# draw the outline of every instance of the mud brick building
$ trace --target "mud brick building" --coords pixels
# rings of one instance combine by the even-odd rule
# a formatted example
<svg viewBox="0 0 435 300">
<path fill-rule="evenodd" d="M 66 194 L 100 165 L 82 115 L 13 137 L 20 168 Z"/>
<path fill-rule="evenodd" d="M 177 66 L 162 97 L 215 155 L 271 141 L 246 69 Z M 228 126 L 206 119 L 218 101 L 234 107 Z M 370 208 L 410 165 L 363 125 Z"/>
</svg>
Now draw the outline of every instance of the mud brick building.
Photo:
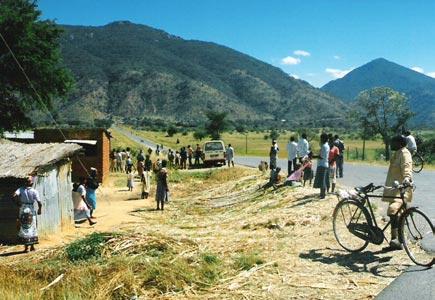
<svg viewBox="0 0 435 300">
<path fill-rule="evenodd" d="M 109 176 L 110 162 L 111 140 L 110 132 L 103 128 L 83 129 L 67 128 L 69 129 L 62 129 L 62 133 L 57 129 L 36 129 L 34 132 L 34 141 L 37 143 L 51 143 L 55 142 L 64 143 L 72 143 L 80 145 L 84 150 L 83 155 L 73 158 L 72 167 L 72 174 L 73 180 L 77 180 L 80 176 L 88 177 L 88 173 L 91 167 L 97 168 L 99 182 L 105 183 Z"/>
</svg>

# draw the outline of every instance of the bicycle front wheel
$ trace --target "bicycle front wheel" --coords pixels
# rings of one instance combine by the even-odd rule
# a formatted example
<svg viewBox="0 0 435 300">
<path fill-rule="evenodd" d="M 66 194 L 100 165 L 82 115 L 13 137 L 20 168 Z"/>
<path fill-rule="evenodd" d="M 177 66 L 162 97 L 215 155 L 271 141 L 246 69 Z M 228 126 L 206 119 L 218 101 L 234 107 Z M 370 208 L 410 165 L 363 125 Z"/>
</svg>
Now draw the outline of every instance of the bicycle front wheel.
<svg viewBox="0 0 435 300">
<path fill-rule="evenodd" d="M 412 168 L 413 172 L 418 173 L 422 171 L 424 165 L 424 161 L 421 156 L 417 153 L 412 156 L 413 163 L 412 164 Z"/>
<path fill-rule="evenodd" d="M 401 218 L 400 227 L 400 238 L 406 252 L 410 258 L 415 264 L 428 267 L 433 265 L 435 262 L 435 229 L 429 218 L 422 212 L 416 208 L 411 208 L 406 210 Z"/>
<path fill-rule="evenodd" d="M 336 205 L 333 215 L 333 229 L 335 237 L 340 246 L 350 252 L 359 252 L 365 249 L 369 243 L 369 229 L 371 225 L 371 219 L 367 210 L 360 202 L 353 200 L 342 200 Z"/>
</svg>

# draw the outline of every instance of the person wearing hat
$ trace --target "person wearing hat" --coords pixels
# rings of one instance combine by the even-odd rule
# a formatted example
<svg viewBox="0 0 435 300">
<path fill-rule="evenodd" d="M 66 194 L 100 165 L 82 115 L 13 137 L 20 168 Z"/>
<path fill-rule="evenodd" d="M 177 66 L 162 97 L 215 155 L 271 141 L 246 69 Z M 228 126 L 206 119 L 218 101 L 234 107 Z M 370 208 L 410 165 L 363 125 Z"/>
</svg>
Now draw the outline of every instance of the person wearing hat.
<svg viewBox="0 0 435 300">
<path fill-rule="evenodd" d="M 96 196 L 96 190 L 98 189 L 99 185 L 97 177 L 97 169 L 92 167 L 90 169 L 90 175 L 87 180 L 86 183 L 86 197 L 87 203 L 89 203 L 91 207 L 90 216 L 91 218 L 95 218 L 93 215 L 93 213 L 96 208 L 97 197 Z"/>
<path fill-rule="evenodd" d="M 406 148 L 407 142 L 405 137 L 401 135 L 396 135 L 391 140 L 391 150 L 395 151 L 390 160 L 390 164 L 387 175 L 385 186 L 393 187 L 396 180 L 401 184 L 408 184 L 412 182 L 412 156 L 408 149 Z M 399 210 L 402 205 L 402 201 L 400 198 L 400 191 L 397 189 L 384 189 L 382 201 L 390 203 L 386 214 L 390 217 L 391 225 L 391 239 L 389 247 L 383 250 L 398 250 L 403 249 L 398 237 L 398 232 L 400 212 Z M 406 202 L 412 202 L 412 189 L 408 188 L 404 196 Z M 389 197 L 395 197 L 394 199 Z"/>
<path fill-rule="evenodd" d="M 34 251 L 35 249 L 34 245 L 38 243 L 37 219 L 37 215 L 41 215 L 42 207 L 42 203 L 39 197 L 39 193 L 33 187 L 33 179 L 30 175 L 26 181 L 25 185 L 16 190 L 13 196 L 16 199 L 19 206 L 19 218 L 20 228 L 18 234 L 19 241 L 25 246 L 24 252 L 28 252 L 28 248 L 30 245 L 30 251 Z M 38 210 L 36 211 L 34 206 L 35 202 L 38 204 Z"/>
</svg>

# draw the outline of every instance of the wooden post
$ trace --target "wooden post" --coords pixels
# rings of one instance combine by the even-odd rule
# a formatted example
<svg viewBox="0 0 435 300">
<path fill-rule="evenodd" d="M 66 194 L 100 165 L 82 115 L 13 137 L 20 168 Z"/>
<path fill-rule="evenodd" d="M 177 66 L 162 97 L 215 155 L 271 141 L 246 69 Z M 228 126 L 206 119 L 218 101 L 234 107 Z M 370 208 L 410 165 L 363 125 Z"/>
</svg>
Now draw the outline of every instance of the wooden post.
<svg viewBox="0 0 435 300">
<path fill-rule="evenodd" d="M 246 133 L 245 136 L 245 153 L 248 154 L 248 133 Z"/>
<path fill-rule="evenodd" d="M 346 159 L 349 160 L 349 156 L 350 148 L 348 145 L 346 155 Z"/>
<path fill-rule="evenodd" d="M 363 142 L 362 157 L 363 162 L 365 159 L 365 141 L 366 143 L 365 138 L 363 138 Z"/>
<path fill-rule="evenodd" d="M 356 159 L 357 161 L 359 156 L 358 149 L 357 147 L 355 152 L 356 154 Z"/>
</svg>

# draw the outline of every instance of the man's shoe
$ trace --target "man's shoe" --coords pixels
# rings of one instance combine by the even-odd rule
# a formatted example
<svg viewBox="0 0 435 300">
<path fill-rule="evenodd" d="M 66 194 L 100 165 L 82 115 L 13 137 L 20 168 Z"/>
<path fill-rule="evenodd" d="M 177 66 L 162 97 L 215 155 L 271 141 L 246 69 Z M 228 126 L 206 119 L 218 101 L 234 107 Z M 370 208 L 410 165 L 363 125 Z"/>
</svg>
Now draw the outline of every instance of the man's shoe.
<svg viewBox="0 0 435 300">
<path fill-rule="evenodd" d="M 388 251 L 393 251 L 402 250 L 403 248 L 402 244 L 397 240 L 399 239 L 393 239 L 395 240 L 391 240 L 389 245 L 388 247 L 384 247 L 382 250 L 387 252 Z"/>
</svg>

